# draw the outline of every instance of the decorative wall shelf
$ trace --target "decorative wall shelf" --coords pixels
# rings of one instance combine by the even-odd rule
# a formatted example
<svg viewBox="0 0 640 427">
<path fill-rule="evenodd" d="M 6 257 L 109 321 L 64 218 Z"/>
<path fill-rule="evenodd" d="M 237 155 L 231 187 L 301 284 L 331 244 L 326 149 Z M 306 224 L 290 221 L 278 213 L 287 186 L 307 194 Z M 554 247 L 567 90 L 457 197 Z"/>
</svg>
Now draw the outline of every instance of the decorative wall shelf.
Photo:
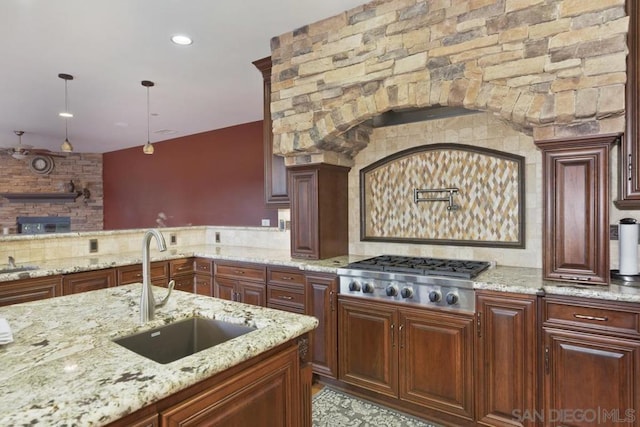
<svg viewBox="0 0 640 427">
<path fill-rule="evenodd" d="M 80 192 L 69 192 L 67 193 L 0 193 L 1 196 L 7 199 L 12 203 L 58 203 L 75 201 L 82 193 Z"/>
</svg>

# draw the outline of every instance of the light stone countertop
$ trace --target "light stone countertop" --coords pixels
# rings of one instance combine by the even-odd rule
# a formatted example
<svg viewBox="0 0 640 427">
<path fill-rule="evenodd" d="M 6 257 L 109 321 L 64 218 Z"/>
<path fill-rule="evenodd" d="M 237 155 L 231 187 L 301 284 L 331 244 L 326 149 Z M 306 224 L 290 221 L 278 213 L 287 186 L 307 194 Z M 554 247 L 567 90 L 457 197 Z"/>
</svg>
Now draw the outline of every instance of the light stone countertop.
<svg viewBox="0 0 640 427">
<path fill-rule="evenodd" d="M 208 245 L 199 245 L 181 247 L 177 249 L 169 248 L 163 253 L 151 248 L 151 261 L 161 261 L 195 256 L 220 260 L 230 260 L 292 267 L 307 271 L 335 273 L 336 269 L 356 260 L 364 259 L 366 256 L 344 256 L 321 260 L 306 260 L 290 258 L 290 251 L 236 246 Z M 115 254 L 97 255 L 85 257 L 65 258 L 36 262 L 17 263 L 18 266 L 37 266 L 37 269 L 13 273 L 0 274 L 0 282 L 31 278 L 42 277 L 57 274 L 65 274 L 138 264 L 142 262 L 142 251 L 116 253 Z"/>
<path fill-rule="evenodd" d="M 474 288 L 506 292 L 530 294 L 563 295 L 618 301 L 640 302 L 640 281 L 634 286 L 619 280 L 613 280 L 609 286 L 595 285 L 584 285 L 542 280 L 542 269 L 504 266 L 496 266 L 482 273 L 474 280 Z M 152 261 L 168 260 L 194 256 L 219 260 L 226 260 L 292 267 L 305 271 L 335 274 L 337 269 L 346 265 L 373 256 L 351 255 L 319 260 L 292 259 L 288 250 L 283 250 L 221 245 L 198 245 L 171 248 L 162 253 L 152 249 L 151 254 Z M 55 274 L 65 274 L 142 263 L 141 251 L 120 253 L 116 255 L 99 255 L 88 257 L 59 259 L 37 263 L 38 269 L 18 273 L 0 274 L 0 282 L 45 276 Z"/>
<path fill-rule="evenodd" d="M 173 292 L 166 305 L 156 311 L 156 319 L 143 326 L 139 324 L 140 283 L 15 305 L 0 307 L 0 317 L 8 319 L 15 342 L 0 346 L 0 425 L 4 427 L 30 424 L 32 420 L 39 425 L 63 426 L 97 426 L 106 424 L 242 362 L 314 329 L 318 323 L 316 318 L 177 291 Z M 200 316 L 258 327 L 256 331 L 168 364 L 158 364 L 113 343 L 113 339 L 192 316 Z M 156 299 L 164 296 L 166 289 L 154 287 Z"/>
</svg>

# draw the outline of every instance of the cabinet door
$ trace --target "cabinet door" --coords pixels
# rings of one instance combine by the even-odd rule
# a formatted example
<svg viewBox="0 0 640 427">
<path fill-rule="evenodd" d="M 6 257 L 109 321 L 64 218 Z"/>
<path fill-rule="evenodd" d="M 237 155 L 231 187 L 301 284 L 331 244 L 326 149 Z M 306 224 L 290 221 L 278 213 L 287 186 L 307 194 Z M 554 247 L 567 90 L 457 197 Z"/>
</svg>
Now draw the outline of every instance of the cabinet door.
<svg viewBox="0 0 640 427">
<path fill-rule="evenodd" d="M 493 426 L 531 426 L 536 424 L 530 420 L 516 420 L 513 415 L 537 408 L 536 401 L 537 382 L 536 377 L 537 355 L 536 300 L 536 296 L 487 293 L 477 293 L 476 375 L 477 418 L 480 425 Z"/>
<path fill-rule="evenodd" d="M 397 311 L 394 307 L 370 302 L 363 303 L 352 299 L 340 298 L 339 303 L 339 323 L 340 327 L 339 340 L 339 379 L 347 383 L 362 387 L 392 397 L 397 397 L 398 389 L 398 320 Z"/>
<path fill-rule="evenodd" d="M 39 278 L 19 280 L 15 281 L 0 283 L 0 306 L 20 303 L 60 296 L 63 294 L 62 277 L 58 275 L 56 276 L 50 276 Z"/>
<path fill-rule="evenodd" d="M 188 275 L 181 275 L 173 277 L 172 279 L 175 283 L 174 285 L 174 289 L 194 293 L 194 274 Z M 166 283 L 164 286 L 167 287 Z"/>
<path fill-rule="evenodd" d="M 312 332 L 312 360 L 314 372 L 322 375 L 337 378 L 337 315 L 336 304 L 338 284 L 337 276 L 306 275 L 306 287 L 308 314 L 317 318 L 319 322 L 318 327 Z"/>
<path fill-rule="evenodd" d="M 401 399 L 471 420 L 474 416 L 473 387 L 473 318 L 469 316 L 456 315 L 433 311 L 402 309 L 400 311 L 399 333 L 400 365 L 400 386 L 399 395 Z"/>
<path fill-rule="evenodd" d="M 271 69 L 272 65 L 271 56 L 252 62 L 262 72 L 263 82 L 263 145 L 264 155 L 265 201 L 267 206 L 275 208 L 289 208 L 289 200 L 287 184 L 287 177 L 284 157 L 273 154 L 273 136 L 271 114 L 270 106 L 271 102 Z"/>
<path fill-rule="evenodd" d="M 257 283 L 250 282 L 238 281 L 237 284 L 237 288 L 236 301 L 242 302 L 248 304 L 266 307 L 266 285 Z"/>
<path fill-rule="evenodd" d="M 226 278 L 216 277 L 214 280 L 214 297 L 215 297 L 232 301 L 235 301 L 236 287 L 236 280 Z"/>
<path fill-rule="evenodd" d="M 640 375 L 640 343 L 629 340 L 608 338 L 596 335 L 545 328 L 544 335 L 544 416 L 544 426 L 597 426 L 640 425 Z"/>
<path fill-rule="evenodd" d="M 114 269 L 104 269 L 100 270 L 90 271 L 65 275 L 63 277 L 63 291 L 64 295 L 84 292 L 99 289 L 104 289 L 116 285 L 116 274 Z"/>
<path fill-rule="evenodd" d="M 210 275 L 204 275 L 199 273 L 195 275 L 194 292 L 200 295 L 213 296 L 212 279 Z"/>
<path fill-rule="evenodd" d="M 619 135 L 605 135 L 596 137 L 557 141 L 535 141 L 543 153 L 544 206 L 543 249 L 543 270 L 544 278 L 553 280 L 583 282 L 597 284 L 608 284 L 610 280 L 609 261 L 609 196 L 608 189 L 609 167 L 609 148 L 617 139 Z"/>
<path fill-rule="evenodd" d="M 625 135 L 621 144 L 618 160 L 618 177 L 619 199 L 614 202 L 618 209 L 640 209 L 640 77 L 640 8 L 636 0 L 626 0 L 626 9 L 629 20 L 627 39 L 628 52 L 627 61 L 627 75 L 625 103 L 625 114 L 626 124 Z"/>
<path fill-rule="evenodd" d="M 291 190 L 291 228 L 291 252 L 293 257 L 301 258 L 318 259 L 319 255 L 318 226 L 318 194 L 317 192 L 318 170 L 290 170 Z"/>
<path fill-rule="evenodd" d="M 299 365 L 297 348 L 294 347 L 266 362 L 254 366 L 212 388 L 160 413 L 161 426 L 206 426 L 229 427 L 251 426 L 272 427 L 294 427 L 305 424 L 301 415 L 301 392 L 299 384 Z"/>
</svg>

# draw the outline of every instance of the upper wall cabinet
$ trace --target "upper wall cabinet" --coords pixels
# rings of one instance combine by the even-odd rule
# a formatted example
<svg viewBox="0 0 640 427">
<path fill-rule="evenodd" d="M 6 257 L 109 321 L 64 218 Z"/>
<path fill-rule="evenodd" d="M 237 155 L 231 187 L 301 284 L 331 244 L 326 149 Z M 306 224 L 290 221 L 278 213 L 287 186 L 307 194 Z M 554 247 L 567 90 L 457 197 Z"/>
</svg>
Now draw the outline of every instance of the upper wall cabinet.
<svg viewBox="0 0 640 427">
<path fill-rule="evenodd" d="M 627 42 L 629 51 L 627 59 L 626 109 L 626 129 L 625 136 L 621 144 L 619 162 L 619 199 L 613 203 L 620 209 L 640 209 L 640 116 L 640 63 L 640 33 L 639 22 L 640 6 L 636 0 L 627 0 L 626 5 L 629 22 L 629 31 L 627 37 Z"/>
<path fill-rule="evenodd" d="M 608 187 L 610 147 L 617 141 L 619 135 L 614 134 L 561 140 L 539 141 L 534 142 L 543 153 L 543 279 L 595 284 L 608 284 L 610 275 L 609 266 L 609 197 Z"/>
<path fill-rule="evenodd" d="M 273 154 L 273 141 L 272 124 L 270 108 L 271 96 L 271 57 L 266 57 L 252 62 L 261 71 L 263 78 L 263 89 L 264 99 L 263 103 L 264 115 L 263 145 L 264 149 L 265 193 L 265 201 L 267 206 L 277 208 L 289 208 L 289 201 L 287 175 L 284 158 Z"/>
</svg>

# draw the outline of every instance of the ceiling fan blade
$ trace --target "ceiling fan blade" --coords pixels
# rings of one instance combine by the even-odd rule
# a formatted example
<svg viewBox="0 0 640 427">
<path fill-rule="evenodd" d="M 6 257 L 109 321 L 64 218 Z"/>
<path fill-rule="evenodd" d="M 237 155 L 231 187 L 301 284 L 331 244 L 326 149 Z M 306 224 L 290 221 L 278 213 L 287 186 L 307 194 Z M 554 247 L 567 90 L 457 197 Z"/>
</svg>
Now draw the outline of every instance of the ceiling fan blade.
<svg viewBox="0 0 640 427">
<path fill-rule="evenodd" d="M 40 155 L 54 157 L 66 157 L 66 155 L 59 153 L 53 152 L 47 149 L 30 149 L 29 152 L 30 155 Z"/>
</svg>

